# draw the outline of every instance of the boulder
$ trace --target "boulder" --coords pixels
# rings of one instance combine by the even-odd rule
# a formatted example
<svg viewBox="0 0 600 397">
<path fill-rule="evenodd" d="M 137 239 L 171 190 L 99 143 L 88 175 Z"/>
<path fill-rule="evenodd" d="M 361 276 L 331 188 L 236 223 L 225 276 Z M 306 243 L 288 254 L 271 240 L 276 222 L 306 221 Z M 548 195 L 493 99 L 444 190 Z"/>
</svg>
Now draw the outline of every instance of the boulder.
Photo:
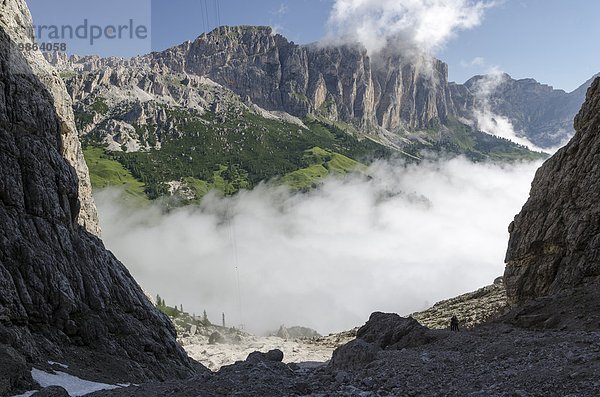
<svg viewBox="0 0 600 397">
<path fill-rule="evenodd" d="M 357 339 L 345 344 L 334 351 L 330 365 L 333 369 L 349 370 L 363 367 L 377 358 L 377 353 L 384 349 L 391 349 L 395 350 L 423 345 L 431 342 L 436 339 L 433 332 L 421 325 L 414 318 L 404 318 L 392 313 L 374 312 L 367 323 L 357 331 Z"/>
<path fill-rule="evenodd" d="M 257 351 L 250 353 L 245 361 L 248 362 L 254 363 L 266 361 L 269 362 L 282 362 L 284 355 L 282 351 L 278 349 L 274 349 L 265 353 Z"/>
<path fill-rule="evenodd" d="M 399 349 L 418 346 L 431 342 L 433 338 L 430 330 L 420 324 L 413 317 L 404 318 L 394 313 L 386 313 L 376 312 L 370 315 L 369 321 L 357 331 L 357 337 L 367 342 L 372 343 L 382 349 Z"/>
<path fill-rule="evenodd" d="M 356 339 L 336 349 L 333 354 L 329 366 L 337 370 L 349 370 L 363 368 L 368 364 L 377 358 L 377 354 L 381 349 L 375 344 L 367 342 L 362 339 Z"/>
<path fill-rule="evenodd" d="M 215 331 L 209 337 L 209 344 L 214 345 L 212 344 L 224 343 L 225 341 L 225 339 L 219 332 Z"/>
</svg>

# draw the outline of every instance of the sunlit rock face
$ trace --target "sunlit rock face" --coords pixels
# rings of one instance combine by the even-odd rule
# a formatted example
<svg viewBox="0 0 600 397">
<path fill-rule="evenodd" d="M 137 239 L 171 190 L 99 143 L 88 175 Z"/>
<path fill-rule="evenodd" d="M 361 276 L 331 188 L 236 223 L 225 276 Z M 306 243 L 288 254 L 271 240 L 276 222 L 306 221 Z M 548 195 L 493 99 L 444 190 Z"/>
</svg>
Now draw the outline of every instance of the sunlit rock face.
<svg viewBox="0 0 600 397">
<path fill-rule="evenodd" d="M 588 91 L 586 101 L 575 119 L 576 134 L 569 143 L 539 169 L 533 182 L 529 199 L 510 227 L 510 238 L 506 260 L 507 264 L 504 277 L 510 303 L 518 303 L 534 297 L 542 296 L 573 287 L 600 282 L 600 78 L 597 78 Z"/>
<path fill-rule="evenodd" d="M 367 128 L 382 127 L 390 131 L 433 128 L 446 122 L 448 115 L 453 112 L 448 85 L 448 67 L 443 62 L 425 56 L 419 61 L 392 52 L 372 58 L 365 49 L 356 44 L 330 46 L 310 45 L 298 45 L 273 32 L 270 27 L 241 26 L 233 27 L 224 26 L 194 40 L 167 50 L 128 60 L 85 58 L 68 60 L 50 59 L 52 63 L 63 67 L 72 62 L 86 70 L 120 66 L 141 68 L 150 66 L 152 70 L 205 76 L 231 90 L 241 97 L 265 109 L 281 111 L 300 117 L 313 114 Z"/>
<path fill-rule="evenodd" d="M 365 50 L 357 45 L 348 45 L 325 47 L 315 45 L 299 46 L 276 34 L 268 27 L 222 27 L 210 34 L 201 36 L 195 41 L 155 55 L 155 61 L 163 61 L 175 69 L 178 65 L 187 71 L 207 76 L 260 106 L 269 109 L 283 110 L 296 116 L 302 117 L 309 113 L 319 113 L 341 121 L 367 126 L 376 125 L 391 130 L 402 128 L 426 128 L 445 122 L 448 112 L 447 65 L 437 60 L 425 61 L 421 64 L 405 60 L 399 55 L 390 55 L 374 61 Z"/>
</svg>

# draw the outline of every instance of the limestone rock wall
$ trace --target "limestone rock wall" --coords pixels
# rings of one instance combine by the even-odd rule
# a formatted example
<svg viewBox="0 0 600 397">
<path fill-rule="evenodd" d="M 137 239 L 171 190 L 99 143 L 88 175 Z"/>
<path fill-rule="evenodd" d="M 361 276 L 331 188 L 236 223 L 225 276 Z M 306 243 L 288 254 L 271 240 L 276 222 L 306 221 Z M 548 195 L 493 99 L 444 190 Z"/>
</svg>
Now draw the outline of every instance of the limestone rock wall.
<svg viewBox="0 0 600 397">
<path fill-rule="evenodd" d="M 151 304 L 128 271 L 103 245 L 95 234 L 95 213 L 89 192 L 81 183 L 87 172 L 83 162 L 67 94 L 55 73 L 45 65 L 38 54 L 20 51 L 17 43 L 31 38 L 26 35 L 31 22 L 24 0 L 2 0 L 0 4 L 0 351 L 10 351 L 16 362 L 33 365 L 53 360 L 71 363 L 79 361 L 79 366 L 118 372 L 123 381 L 139 381 L 189 375 L 193 371 L 192 364 L 176 341 L 175 331 L 170 321 Z M 0 380 L 14 375 L 10 367 L 0 366 Z M 0 395 L 10 395 L 10 385 L 1 384 Z"/>
<path fill-rule="evenodd" d="M 74 119 L 71 97 L 67 93 L 64 83 L 56 71 L 48 63 L 38 51 L 24 51 L 20 54 L 28 64 L 31 71 L 52 95 L 54 105 L 60 124 L 60 153 L 75 170 L 79 181 L 78 188 L 78 196 L 81 208 L 78 217 L 78 222 L 92 233 L 99 236 L 100 232 L 96 207 L 92 195 L 92 189 L 87 166 L 84 159 Z M 24 1 L 14 0 L 5 0 L 0 3 L 0 26 L 10 32 L 11 37 L 17 45 L 21 43 L 32 43 L 33 36 L 31 15 Z M 11 54 L 12 59 L 17 61 L 17 54 Z"/>
<path fill-rule="evenodd" d="M 576 134 L 568 144 L 560 150 L 539 169 L 533 181 L 529 199 L 508 229 L 510 233 L 504 278 L 510 303 L 519 303 L 531 298 L 549 294 L 572 287 L 600 282 L 600 77 L 588 89 L 586 101 L 575 119 Z"/>
<path fill-rule="evenodd" d="M 177 72 L 185 72 L 205 76 L 230 89 L 239 95 L 268 110 L 282 110 L 300 118 L 310 114 L 318 114 L 336 120 L 366 127 L 382 127 L 389 130 L 428 128 L 444 123 L 449 113 L 449 92 L 447 78 L 447 65 L 437 60 L 424 60 L 420 62 L 409 62 L 396 54 L 374 61 L 367 54 L 364 48 L 352 45 L 325 47 L 314 45 L 299 46 L 272 31 L 270 27 L 226 26 L 201 36 L 193 42 L 188 42 L 160 53 L 154 53 L 144 58 L 158 68 L 165 67 Z"/>
</svg>

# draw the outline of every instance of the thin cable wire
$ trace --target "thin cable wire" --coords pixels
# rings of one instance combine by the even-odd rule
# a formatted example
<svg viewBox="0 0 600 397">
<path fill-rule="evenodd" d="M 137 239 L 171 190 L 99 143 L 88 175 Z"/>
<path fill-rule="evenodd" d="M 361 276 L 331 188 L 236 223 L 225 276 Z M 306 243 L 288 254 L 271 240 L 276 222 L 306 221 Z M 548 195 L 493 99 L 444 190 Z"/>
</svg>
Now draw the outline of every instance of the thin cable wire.
<svg viewBox="0 0 600 397">
<path fill-rule="evenodd" d="M 234 221 L 231 222 L 231 227 L 233 238 L 234 253 L 236 266 L 237 288 L 238 307 L 239 311 L 240 327 L 242 330 L 244 327 L 244 323 L 242 303 L 241 294 L 241 285 L 239 265 L 239 259 L 237 243 L 235 227 Z"/>
<path fill-rule="evenodd" d="M 217 12 L 217 16 L 219 27 L 221 27 L 222 26 L 220 14 L 220 7 L 219 0 L 215 0 L 216 8 Z"/>
<path fill-rule="evenodd" d="M 207 31 L 206 30 L 207 34 L 211 29 L 209 17 L 208 13 L 208 9 L 206 0 L 203 0 L 203 2 L 205 13 L 206 19 Z"/>
<path fill-rule="evenodd" d="M 230 238 L 233 254 L 234 264 L 236 273 L 237 295 L 237 299 L 239 314 L 239 324 L 240 328 L 244 328 L 243 310 L 242 306 L 241 293 L 241 283 L 239 267 L 239 259 L 237 242 L 235 228 L 235 224 L 233 219 L 233 215 L 231 209 L 231 204 L 228 204 L 227 218 L 227 222 L 229 227 L 229 232 Z"/>
<path fill-rule="evenodd" d="M 200 4 L 200 8 L 201 20 L 204 33 L 205 32 L 207 31 L 205 23 L 204 12 L 201 2 Z"/>
</svg>

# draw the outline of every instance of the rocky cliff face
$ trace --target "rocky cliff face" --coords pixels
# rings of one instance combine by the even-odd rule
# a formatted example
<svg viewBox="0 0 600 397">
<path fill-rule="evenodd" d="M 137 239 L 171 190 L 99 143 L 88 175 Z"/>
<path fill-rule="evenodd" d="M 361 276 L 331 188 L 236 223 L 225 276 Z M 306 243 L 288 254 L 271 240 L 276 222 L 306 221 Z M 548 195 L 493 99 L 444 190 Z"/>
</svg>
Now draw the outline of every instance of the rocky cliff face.
<svg viewBox="0 0 600 397">
<path fill-rule="evenodd" d="M 600 187 L 600 101 L 600 77 L 594 81 L 588 92 L 586 101 L 575 120 L 576 134 L 570 142 L 539 169 L 533 182 L 529 199 L 510 227 L 510 238 L 506 259 L 507 264 L 504 278 L 509 301 L 513 303 L 522 302 L 527 299 L 553 293 L 567 288 L 600 281 Z"/>
<path fill-rule="evenodd" d="M 447 65 L 439 61 L 410 63 L 395 55 L 374 61 L 367 55 L 366 50 L 357 46 L 321 47 L 316 45 L 300 46 L 271 31 L 270 27 L 222 27 L 209 34 L 204 34 L 194 41 L 165 52 L 153 54 L 152 61 L 162 64 L 167 64 L 174 69 L 207 76 L 232 90 L 242 97 L 248 97 L 255 103 L 269 110 L 283 110 L 293 115 L 302 117 L 309 113 L 322 114 L 344 122 L 365 126 L 379 126 L 391 131 L 431 127 L 443 123 L 448 115 Z"/>
<path fill-rule="evenodd" d="M 160 149 L 162 141 L 180 138 L 183 133 L 174 116 L 174 109 L 183 110 L 197 114 L 202 114 L 211 110 L 223 118 L 225 113 L 239 113 L 241 109 L 250 110 L 232 92 L 203 77 L 174 73 L 164 73 L 153 70 L 146 65 L 131 67 L 119 66 L 105 66 L 90 72 L 75 75 L 67 80 L 67 89 L 75 103 L 74 109 L 77 117 L 78 128 L 82 137 L 106 144 L 108 149 L 114 151 L 125 150 L 129 152 L 146 151 L 152 148 Z"/>
<path fill-rule="evenodd" d="M 372 59 L 358 44 L 327 47 L 316 45 L 297 45 L 272 31 L 270 27 L 226 26 L 167 50 L 129 59 L 48 55 L 48 60 L 59 68 L 78 72 L 80 92 L 92 93 L 91 86 L 111 84 L 136 86 L 153 95 L 170 95 L 169 83 L 154 77 L 168 75 L 205 77 L 233 91 L 247 104 L 252 103 L 270 111 L 284 112 L 300 118 L 311 115 L 352 125 L 364 134 L 400 147 L 407 132 L 422 130 L 442 130 L 457 118 L 476 126 L 475 111 L 483 100 L 492 112 L 511 121 L 516 132 L 540 147 L 555 147 L 573 135 L 572 119 L 583 102 L 585 91 L 591 82 L 570 93 L 541 84 L 532 79 L 514 80 L 507 75 L 477 76 L 462 84 L 448 83 L 448 66 L 437 59 L 406 59 L 392 51 Z M 486 84 L 486 93 L 481 93 L 481 83 Z"/>
<path fill-rule="evenodd" d="M 175 332 L 168 319 L 154 308 L 127 270 L 103 245 L 95 235 L 98 231 L 86 168 L 82 158 L 69 100 L 60 78 L 37 53 L 18 50 L 18 43 L 31 43 L 31 18 L 23 0 L 4 0 L 0 5 L 0 222 L 0 347 L 3 353 L 0 368 L 0 395 L 5 395 L 32 382 L 26 367 L 52 360 L 83 367 L 93 362 L 98 376 L 107 376 L 110 371 L 125 382 L 187 375 L 192 371 L 190 361 L 175 341 Z"/>
<path fill-rule="evenodd" d="M 449 328 L 449 320 L 454 314 L 459 318 L 461 328 L 471 328 L 495 318 L 506 311 L 507 307 L 506 298 L 506 291 L 504 287 L 502 277 L 498 277 L 493 284 L 481 288 L 475 291 L 435 303 L 432 307 L 420 312 L 409 315 L 421 324 L 431 329 L 445 329 Z"/>
<path fill-rule="evenodd" d="M 73 60 L 76 67 L 88 71 L 108 67 L 150 66 L 151 70 L 205 76 L 231 90 L 242 98 L 270 111 L 283 111 L 298 117 L 314 114 L 366 128 L 382 127 L 392 132 L 435 127 L 443 124 L 452 110 L 447 78 L 447 65 L 437 60 L 424 60 L 420 62 L 408 62 L 395 54 L 375 61 L 368 56 L 365 49 L 355 46 L 322 47 L 315 45 L 300 46 L 273 32 L 270 27 L 237 26 L 219 28 L 195 40 L 167 50 L 128 60 L 89 57 L 67 60 L 55 55 L 49 60 L 56 65 L 73 68 Z"/>
<path fill-rule="evenodd" d="M 78 217 L 78 222 L 93 234 L 100 235 L 100 230 L 95 206 L 92 196 L 92 190 L 87 167 L 81 149 L 73 115 L 71 98 L 66 92 L 64 82 L 54 70 L 48 64 L 39 52 L 27 51 L 22 54 L 33 72 L 52 95 L 56 111 L 60 124 L 60 151 L 62 155 L 75 170 L 79 181 L 78 194 L 81 207 Z M 9 30 L 13 39 L 17 43 L 26 43 L 32 40 L 31 18 L 24 2 L 20 1 L 4 1 L 0 6 L 0 23 L 3 28 Z"/>
</svg>

